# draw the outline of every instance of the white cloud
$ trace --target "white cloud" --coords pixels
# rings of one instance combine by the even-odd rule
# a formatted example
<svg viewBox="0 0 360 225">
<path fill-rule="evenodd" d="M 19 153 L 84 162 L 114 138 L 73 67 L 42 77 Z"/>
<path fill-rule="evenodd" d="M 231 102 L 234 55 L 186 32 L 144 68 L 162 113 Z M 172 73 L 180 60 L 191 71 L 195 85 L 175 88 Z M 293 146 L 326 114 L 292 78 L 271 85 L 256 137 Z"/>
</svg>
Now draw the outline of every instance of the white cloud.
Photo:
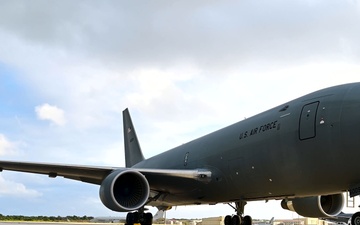
<svg viewBox="0 0 360 225">
<path fill-rule="evenodd" d="M 16 151 L 16 143 L 14 143 L 10 141 L 2 134 L 0 134 L 0 156 L 9 155 L 14 154 Z"/>
<path fill-rule="evenodd" d="M 65 114 L 64 116 L 64 111 L 56 106 L 52 106 L 46 103 L 45 104 L 38 106 L 35 107 L 35 111 L 37 115 L 37 117 L 41 120 L 48 120 L 52 122 L 57 125 L 62 126 L 66 123 Z"/>
<path fill-rule="evenodd" d="M 1 175 L 0 177 L 0 196 L 10 196 L 22 198 L 27 197 L 31 198 L 38 197 L 42 195 L 41 193 L 35 190 L 28 189 L 24 184 L 18 183 L 11 181 L 5 180 Z"/>
</svg>

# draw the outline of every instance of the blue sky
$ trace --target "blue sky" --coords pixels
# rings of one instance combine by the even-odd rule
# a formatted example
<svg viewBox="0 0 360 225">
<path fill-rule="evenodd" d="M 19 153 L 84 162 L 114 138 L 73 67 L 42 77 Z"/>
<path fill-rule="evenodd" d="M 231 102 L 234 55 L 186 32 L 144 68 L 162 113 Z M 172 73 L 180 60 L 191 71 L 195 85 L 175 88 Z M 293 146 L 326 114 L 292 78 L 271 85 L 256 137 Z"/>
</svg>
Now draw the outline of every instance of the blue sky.
<svg viewBox="0 0 360 225">
<path fill-rule="evenodd" d="M 10 160 L 98 165 L 124 166 L 121 111 L 129 107 L 145 157 L 149 157 L 223 127 L 315 90 L 339 84 L 359 81 L 360 67 L 360 6 L 358 1 L 319 0 L 315 1 L 205 1 L 187 2 L 153 1 L 149 3 L 137 1 L 64 1 L 56 2 L 40 1 L 0 1 L 0 158 Z M 99 200 L 97 186 L 57 178 L 52 180 L 45 176 L 3 172 L 0 176 L 0 213 L 5 214 L 46 215 L 71 215 L 118 216 L 106 208 Z M 168 212 L 168 217 L 202 217 L 226 215 L 233 212 L 230 207 L 221 204 L 217 206 L 199 207 L 179 207 Z M 255 218 L 288 217 L 297 216 L 281 209 L 279 201 L 248 203 L 245 211 Z"/>
</svg>

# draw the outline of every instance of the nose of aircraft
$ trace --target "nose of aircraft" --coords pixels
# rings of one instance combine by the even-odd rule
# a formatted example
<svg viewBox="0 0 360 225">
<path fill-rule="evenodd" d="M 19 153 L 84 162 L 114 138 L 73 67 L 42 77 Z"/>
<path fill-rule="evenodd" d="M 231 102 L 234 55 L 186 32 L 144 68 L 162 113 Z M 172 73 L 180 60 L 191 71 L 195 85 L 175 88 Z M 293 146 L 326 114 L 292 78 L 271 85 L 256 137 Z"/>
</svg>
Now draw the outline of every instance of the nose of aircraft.
<svg viewBox="0 0 360 225">
<path fill-rule="evenodd" d="M 346 146 L 343 146 L 350 149 L 355 149 L 351 153 L 355 155 L 348 154 L 349 158 L 352 157 L 360 157 L 360 83 L 353 83 L 348 86 L 348 90 L 344 96 L 341 108 L 340 128 L 341 134 L 342 144 Z"/>
</svg>

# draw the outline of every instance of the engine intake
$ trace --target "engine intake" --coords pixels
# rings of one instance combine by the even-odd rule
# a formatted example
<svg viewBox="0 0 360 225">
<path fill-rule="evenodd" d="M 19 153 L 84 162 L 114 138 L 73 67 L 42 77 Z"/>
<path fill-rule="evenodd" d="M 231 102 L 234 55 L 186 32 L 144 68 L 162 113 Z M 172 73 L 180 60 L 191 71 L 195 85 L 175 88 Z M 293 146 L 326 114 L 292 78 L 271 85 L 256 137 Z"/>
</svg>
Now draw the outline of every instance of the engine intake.
<svg viewBox="0 0 360 225">
<path fill-rule="evenodd" d="M 338 215 L 342 211 L 344 204 L 344 197 L 342 193 L 338 194 L 329 195 L 321 196 L 307 197 L 301 198 L 297 198 L 290 200 L 282 200 L 281 204 L 282 208 L 295 212 L 302 216 L 307 217 L 332 217 Z"/>
<path fill-rule="evenodd" d="M 99 195 L 102 202 L 106 207 L 114 211 L 122 212 L 126 212 L 136 210 L 140 208 L 145 205 L 148 199 L 150 191 L 149 185 L 147 180 L 144 175 L 137 171 L 131 170 L 116 170 L 107 176 L 103 181 L 100 187 Z"/>
</svg>

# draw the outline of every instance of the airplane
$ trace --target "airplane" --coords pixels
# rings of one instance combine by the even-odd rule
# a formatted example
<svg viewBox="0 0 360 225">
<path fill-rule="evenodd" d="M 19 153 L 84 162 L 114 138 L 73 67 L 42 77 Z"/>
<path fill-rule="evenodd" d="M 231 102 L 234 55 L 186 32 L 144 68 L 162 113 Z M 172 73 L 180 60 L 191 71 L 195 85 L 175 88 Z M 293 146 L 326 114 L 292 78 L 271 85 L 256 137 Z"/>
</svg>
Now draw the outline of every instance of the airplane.
<svg viewBox="0 0 360 225">
<path fill-rule="evenodd" d="M 116 217 L 106 216 L 104 217 L 96 217 L 90 220 L 91 223 L 119 223 L 124 220 L 126 219 L 122 217 Z"/>
<path fill-rule="evenodd" d="M 272 217 L 269 221 L 261 222 L 263 221 L 259 222 L 253 223 L 253 225 L 273 225 L 274 223 L 274 217 Z"/>
<path fill-rule="evenodd" d="M 7 161 L 0 161 L 0 171 L 7 170 L 43 174 L 53 178 L 59 176 L 100 186 L 99 193 L 102 203 L 112 211 L 127 212 L 126 225 L 138 223 L 145 225 L 152 225 L 152 213 L 146 213 L 146 206 L 153 206 L 161 210 L 167 210 L 174 206 L 189 205 L 212 205 L 220 203 L 230 204 L 235 210 L 235 214 L 225 216 L 225 225 L 251 225 L 252 217 L 243 213 L 247 201 L 268 200 L 282 200 L 281 205 L 284 209 L 294 211 L 302 216 L 319 218 L 334 217 L 341 213 L 344 203 L 343 192 L 349 192 L 351 198 L 360 194 L 360 83 L 350 83 L 327 88 L 303 96 L 174 148 L 148 159 L 144 158 L 128 109 L 123 110 L 123 124 L 125 151 L 125 167 L 110 167 Z M 355 213 L 351 220 L 351 225 L 360 225 L 360 213 Z"/>
</svg>

